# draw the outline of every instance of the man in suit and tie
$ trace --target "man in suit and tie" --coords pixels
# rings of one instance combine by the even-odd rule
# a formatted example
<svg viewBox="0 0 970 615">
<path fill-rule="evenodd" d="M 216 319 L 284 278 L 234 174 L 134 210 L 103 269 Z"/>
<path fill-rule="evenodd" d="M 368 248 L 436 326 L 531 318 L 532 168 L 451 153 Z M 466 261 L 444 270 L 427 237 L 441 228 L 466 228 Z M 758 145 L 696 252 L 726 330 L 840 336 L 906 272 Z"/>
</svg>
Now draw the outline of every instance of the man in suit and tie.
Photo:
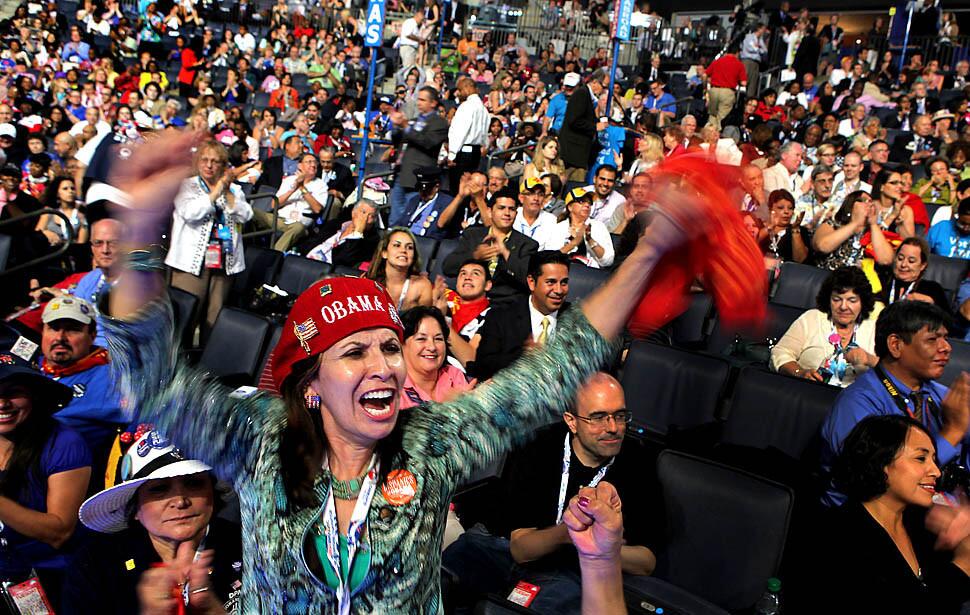
<svg viewBox="0 0 970 615">
<path fill-rule="evenodd" d="M 504 307 L 492 307 L 480 331 L 481 339 L 474 364 L 469 365 L 469 371 L 482 380 L 489 378 L 519 358 L 525 348 L 544 345 L 555 335 L 559 316 L 571 305 L 565 301 L 568 291 L 570 262 L 568 256 L 559 251 L 548 250 L 535 253 L 530 259 L 527 278 L 530 294 Z"/>
<path fill-rule="evenodd" d="M 607 70 L 597 69 L 591 76 L 585 87 L 578 87 L 569 98 L 562 128 L 559 138 L 562 159 L 566 167 L 566 181 L 584 181 L 591 161 L 595 159 L 599 149 L 597 142 L 597 131 L 606 129 L 607 121 L 600 121 L 596 116 L 596 108 L 600 94 L 606 89 L 608 81 Z"/>
<path fill-rule="evenodd" d="M 417 104 L 418 115 L 409 123 L 405 115 L 399 112 L 392 113 L 391 121 L 394 126 L 392 138 L 396 148 L 403 149 L 398 175 L 391 192 L 391 220 L 399 219 L 406 204 L 406 195 L 416 190 L 415 170 L 423 167 L 438 166 L 438 158 L 442 145 L 448 138 L 448 123 L 438 113 L 439 96 L 437 90 L 429 86 L 424 86 L 418 91 Z"/>
<path fill-rule="evenodd" d="M 347 166 L 340 164 L 335 164 L 335 150 L 331 147 L 322 147 L 318 154 L 320 173 L 320 178 L 326 183 L 328 192 L 332 196 L 334 201 L 328 219 L 338 218 L 345 200 L 355 187 L 354 179 L 350 170 Z"/>
<path fill-rule="evenodd" d="M 456 277 L 462 263 L 469 259 L 481 260 L 488 263 L 493 285 L 488 295 L 492 305 L 507 304 L 528 293 L 527 275 L 531 256 L 538 251 L 538 242 L 513 229 L 518 204 L 517 195 L 509 186 L 494 193 L 487 203 L 489 226 L 477 225 L 467 227 L 461 234 L 457 248 L 445 259 L 442 269 L 446 277 Z"/>
<path fill-rule="evenodd" d="M 940 148 L 940 140 L 933 135 L 934 128 L 930 115 L 919 115 L 913 123 L 913 133 L 901 134 L 894 140 L 890 156 L 891 162 L 907 164 L 917 164 L 928 158 L 938 155 Z"/>
<path fill-rule="evenodd" d="M 929 97 L 927 94 L 926 84 L 921 81 L 916 81 L 912 86 L 910 90 L 910 97 L 912 100 L 913 111 L 918 114 L 922 114 L 931 115 L 941 107 L 938 99 Z"/>
<path fill-rule="evenodd" d="M 655 81 L 665 84 L 668 84 L 668 74 L 660 69 L 661 61 L 661 57 L 659 53 L 655 53 L 651 56 L 650 65 L 643 73 L 645 82 L 649 83 Z"/>
<path fill-rule="evenodd" d="M 299 136 L 291 135 L 284 143 L 284 151 L 282 155 L 274 156 L 266 160 L 263 166 L 263 171 L 255 184 L 255 191 L 260 192 L 264 187 L 275 192 L 280 188 L 283 179 L 297 173 L 299 164 L 303 153 L 303 147 Z"/>
<path fill-rule="evenodd" d="M 450 225 L 443 228 L 437 224 L 438 219 L 442 212 L 453 200 L 452 195 L 441 192 L 440 187 L 441 169 L 437 167 L 427 167 L 415 170 L 416 185 L 417 191 L 406 195 L 405 206 L 399 217 L 390 219 L 391 226 L 402 226 L 410 229 L 414 235 L 439 239 L 449 238 Z"/>
</svg>

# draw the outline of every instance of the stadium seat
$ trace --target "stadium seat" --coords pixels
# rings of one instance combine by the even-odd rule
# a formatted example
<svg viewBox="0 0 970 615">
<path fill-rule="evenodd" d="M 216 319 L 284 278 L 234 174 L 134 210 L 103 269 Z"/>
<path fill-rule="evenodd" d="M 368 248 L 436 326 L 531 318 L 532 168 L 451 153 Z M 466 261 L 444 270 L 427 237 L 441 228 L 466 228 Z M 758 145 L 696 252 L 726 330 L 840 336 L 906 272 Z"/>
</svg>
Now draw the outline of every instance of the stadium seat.
<svg viewBox="0 0 970 615">
<path fill-rule="evenodd" d="M 192 343 L 191 335 L 195 332 L 189 331 L 189 323 L 192 322 L 199 303 L 198 297 L 184 290 L 169 286 L 168 291 L 174 314 L 174 324 L 175 338 L 180 345 L 184 348 L 188 348 Z"/>
<path fill-rule="evenodd" d="M 692 353 L 680 349 L 637 340 L 631 345 L 623 369 L 621 381 L 624 389 L 628 408 L 632 412 L 638 427 L 642 426 L 652 434 L 666 435 L 671 427 L 690 428 L 713 422 L 730 372 L 730 365 L 725 359 Z"/>
<path fill-rule="evenodd" d="M 724 354 L 734 342 L 738 340 L 771 346 L 779 340 L 791 326 L 806 310 L 802 308 L 782 305 L 770 301 L 767 305 L 766 315 L 761 332 L 728 330 L 720 319 L 716 319 L 706 346 L 708 352 L 714 354 Z"/>
<path fill-rule="evenodd" d="M 200 359 L 200 366 L 231 385 L 253 384 L 257 378 L 262 364 L 264 348 L 270 331 L 270 323 L 261 317 L 232 307 L 227 307 L 222 310 L 210 334 Z"/>
<path fill-rule="evenodd" d="M 670 584 L 732 612 L 747 612 L 764 591 L 766 579 L 777 575 L 787 537 L 794 498 L 792 490 L 782 485 L 726 466 L 677 451 L 667 450 L 659 455 L 657 465 L 667 516 L 668 543 L 653 577 L 641 576 L 627 583 L 653 595 L 664 595 L 669 601 L 669 612 L 693 613 L 698 611 L 689 604 L 678 603 L 676 595 L 668 590 Z"/>
<path fill-rule="evenodd" d="M 937 204 L 931 203 L 924 203 L 927 212 L 927 216 L 931 223 L 934 216 L 941 206 Z"/>
<path fill-rule="evenodd" d="M 771 301 L 779 304 L 807 309 L 815 307 L 815 301 L 818 291 L 822 284 L 830 275 L 830 271 L 807 265 L 791 262 L 786 262 L 782 265 L 779 277 L 771 297 Z"/>
<path fill-rule="evenodd" d="M 569 279 L 570 285 L 567 299 L 574 304 L 579 302 L 590 294 L 597 288 L 603 284 L 610 275 L 609 271 L 601 269 L 597 269 L 588 267 L 579 263 L 574 263 L 570 264 Z"/>
<path fill-rule="evenodd" d="M 300 294 L 315 282 L 330 271 L 329 264 L 295 255 L 289 255 L 284 258 L 280 272 L 276 280 L 276 285 L 291 295 L 295 296 Z"/>
<path fill-rule="evenodd" d="M 939 381 L 947 386 L 951 386 L 954 380 L 964 371 L 970 372 L 970 343 L 955 339 L 951 337 L 949 341 L 952 348 L 950 359 Z"/>
<path fill-rule="evenodd" d="M 254 93 L 253 100 L 253 106 L 259 109 L 267 108 L 268 106 L 270 96 L 267 92 L 258 91 Z"/>
<path fill-rule="evenodd" d="M 265 369 L 268 361 L 281 336 L 283 325 L 278 324 L 273 326 L 258 365 L 257 378 Z"/>
<path fill-rule="evenodd" d="M 444 276 L 443 267 L 444 260 L 454 251 L 458 244 L 458 239 L 445 239 L 439 241 L 435 257 L 429 272 L 432 283 L 439 275 Z"/>
<path fill-rule="evenodd" d="M 264 284 L 271 284 L 276 278 L 283 261 L 283 254 L 276 250 L 254 246 L 246 246 L 245 253 L 246 268 L 238 274 L 232 276 L 233 284 L 230 294 L 229 303 L 237 306 L 247 299 L 252 290 L 260 287 Z"/>
<path fill-rule="evenodd" d="M 0 272 L 5 271 L 9 258 L 12 245 L 12 239 L 10 235 L 6 234 L 0 234 Z"/>
<path fill-rule="evenodd" d="M 754 367 L 742 368 L 735 386 L 722 437 L 722 442 L 762 449 L 775 448 L 795 459 L 801 459 L 819 430 L 841 388 L 770 372 Z"/>
<path fill-rule="evenodd" d="M 956 291 L 960 284 L 967 276 L 969 262 L 964 259 L 947 257 L 935 254 L 930 255 L 929 263 L 924 275 L 925 279 L 936 281 L 951 295 Z"/>
<path fill-rule="evenodd" d="M 434 257 L 437 246 L 437 240 L 427 237 L 415 236 L 415 245 L 416 251 L 422 265 L 422 271 L 429 271 Z"/>
<path fill-rule="evenodd" d="M 696 349 L 702 347 L 710 331 L 710 320 L 713 314 L 713 301 L 710 295 L 698 293 L 692 295 L 690 305 L 685 312 L 671 322 L 671 336 L 674 345 L 685 348 Z"/>
</svg>

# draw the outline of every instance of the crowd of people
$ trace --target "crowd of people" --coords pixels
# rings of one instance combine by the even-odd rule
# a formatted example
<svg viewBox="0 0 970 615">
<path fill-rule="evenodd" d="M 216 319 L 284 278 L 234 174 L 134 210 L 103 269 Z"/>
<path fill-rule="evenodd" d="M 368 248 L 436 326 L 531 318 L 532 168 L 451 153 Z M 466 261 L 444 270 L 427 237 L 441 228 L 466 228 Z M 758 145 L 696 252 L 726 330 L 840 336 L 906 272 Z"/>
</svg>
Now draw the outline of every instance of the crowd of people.
<svg viewBox="0 0 970 615">
<path fill-rule="evenodd" d="M 814 302 L 771 347 L 764 368 L 843 389 L 820 431 L 822 457 L 811 460 L 820 478 L 818 557 L 831 562 L 810 596 L 792 593 L 785 610 L 797 612 L 852 595 L 857 607 L 955 613 L 970 596 L 970 511 L 936 487 L 943 467 L 970 463 L 970 375 L 941 385 L 951 336 L 970 340 L 970 278 L 949 289 L 925 276 L 933 258 L 970 261 L 970 48 L 956 48 L 944 65 L 932 51 L 886 52 L 844 41 L 839 21 L 782 6 L 738 22 L 734 39 L 715 59 L 684 67 L 649 53 L 610 89 L 608 51 L 540 48 L 513 33 L 476 33 L 464 26 L 469 8 L 457 3 L 394 4 L 404 18 L 389 25 L 374 100 L 366 101 L 368 54 L 357 9 L 280 0 L 265 9 L 240 3 L 229 17 L 207 3 L 86 1 L 77 6 L 25 4 L 0 25 L 0 226 L 4 324 L 0 344 L 0 575 L 8 597 L 41 596 L 58 612 L 161 613 L 340 612 L 467 612 L 494 594 L 543 613 L 624 613 L 623 589 L 662 569 L 668 522 L 652 442 L 633 437 L 623 385 L 624 327 L 666 255 L 686 255 L 716 222 L 690 197 L 672 208 L 654 182 L 667 163 L 684 159 L 725 174 L 742 245 L 760 254 L 754 277 L 777 280 L 786 262 L 817 267 L 828 275 Z M 203 373 L 178 346 L 166 286 L 197 298 L 183 341 L 204 349 L 226 305 L 260 289 L 245 286 L 255 248 L 314 263 L 328 274 L 283 300 L 279 338 L 255 386 L 232 388 Z M 459 492 L 466 481 L 507 456 L 487 506 Z M 960 42 L 956 22 L 930 0 L 919 2 L 918 24 Z M 545 7 L 563 19 L 598 25 L 606 4 L 577 1 Z M 570 272 L 604 273 L 600 287 L 578 302 L 570 294 Z M 785 72 L 764 79 L 770 40 L 785 40 Z M 371 138 L 366 177 L 360 177 L 360 139 Z M 428 275 L 427 246 L 434 244 L 437 276 Z M 698 278 L 693 291 L 713 292 L 714 278 Z"/>
</svg>

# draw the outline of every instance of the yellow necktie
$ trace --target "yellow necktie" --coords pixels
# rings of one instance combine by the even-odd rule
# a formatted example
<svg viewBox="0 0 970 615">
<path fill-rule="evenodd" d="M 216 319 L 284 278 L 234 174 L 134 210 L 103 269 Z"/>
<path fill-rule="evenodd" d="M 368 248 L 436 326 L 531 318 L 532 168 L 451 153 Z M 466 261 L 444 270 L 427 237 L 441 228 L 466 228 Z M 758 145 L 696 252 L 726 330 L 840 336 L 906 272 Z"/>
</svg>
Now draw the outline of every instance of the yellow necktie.
<svg viewBox="0 0 970 615">
<path fill-rule="evenodd" d="M 548 331 L 550 323 L 548 316 L 544 316 L 541 322 L 541 331 L 536 341 L 537 345 L 544 345 L 547 339 L 548 335 Z"/>
</svg>

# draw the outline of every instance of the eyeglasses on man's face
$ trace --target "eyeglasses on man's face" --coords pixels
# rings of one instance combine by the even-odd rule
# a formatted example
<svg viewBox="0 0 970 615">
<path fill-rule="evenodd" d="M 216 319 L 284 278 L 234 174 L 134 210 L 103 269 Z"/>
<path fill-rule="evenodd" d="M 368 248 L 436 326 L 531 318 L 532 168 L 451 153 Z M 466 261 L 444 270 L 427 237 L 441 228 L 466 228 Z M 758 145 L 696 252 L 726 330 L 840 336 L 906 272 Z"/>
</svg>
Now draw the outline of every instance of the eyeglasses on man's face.
<svg viewBox="0 0 970 615">
<path fill-rule="evenodd" d="M 587 416 L 581 416 L 577 414 L 573 414 L 574 417 L 585 422 L 594 427 L 601 428 L 607 427 L 611 418 L 618 426 L 620 423 L 627 424 L 632 423 L 633 416 L 631 412 L 624 408 L 613 412 L 597 411 L 592 412 Z"/>
</svg>

